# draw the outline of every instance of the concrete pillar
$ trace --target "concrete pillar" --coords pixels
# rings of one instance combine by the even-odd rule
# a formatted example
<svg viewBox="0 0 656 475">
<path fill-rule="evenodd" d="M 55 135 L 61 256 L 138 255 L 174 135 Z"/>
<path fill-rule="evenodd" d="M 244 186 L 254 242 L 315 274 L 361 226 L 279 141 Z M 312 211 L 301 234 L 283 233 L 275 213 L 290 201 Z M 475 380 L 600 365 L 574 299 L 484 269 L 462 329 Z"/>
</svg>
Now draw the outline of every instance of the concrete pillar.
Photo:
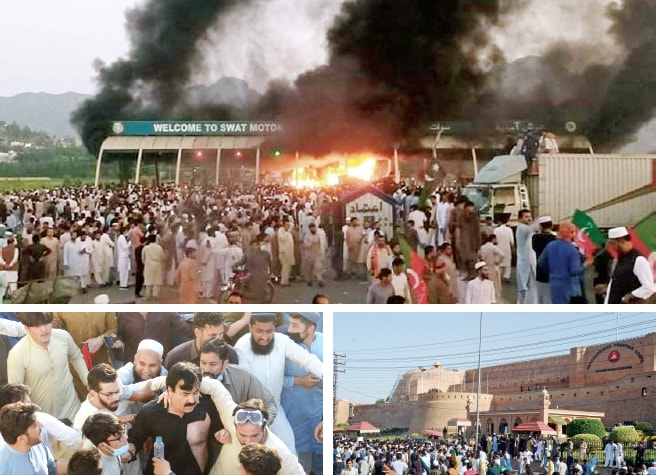
<svg viewBox="0 0 656 475">
<path fill-rule="evenodd" d="M 139 184 L 140 175 L 140 171 L 143 153 L 143 149 L 141 147 L 138 152 L 136 169 L 135 178 L 135 184 Z"/>
<path fill-rule="evenodd" d="M 180 175 L 181 163 L 182 154 L 182 150 L 180 147 L 177 152 L 176 168 L 175 173 L 175 185 L 178 186 L 179 184 Z"/>
<path fill-rule="evenodd" d="M 257 185 L 259 184 L 260 168 L 260 162 L 261 150 L 259 146 L 258 146 L 256 150 L 256 171 L 255 184 Z"/>
<path fill-rule="evenodd" d="M 217 151 L 216 165 L 215 176 L 215 185 L 218 186 L 219 184 L 219 175 L 222 148 L 218 148 Z"/>
<path fill-rule="evenodd" d="M 100 174 L 101 168 L 102 158 L 104 151 L 104 147 L 103 149 L 102 145 L 98 155 L 96 170 L 94 184 L 94 186 L 98 186 L 100 182 Z"/>
</svg>

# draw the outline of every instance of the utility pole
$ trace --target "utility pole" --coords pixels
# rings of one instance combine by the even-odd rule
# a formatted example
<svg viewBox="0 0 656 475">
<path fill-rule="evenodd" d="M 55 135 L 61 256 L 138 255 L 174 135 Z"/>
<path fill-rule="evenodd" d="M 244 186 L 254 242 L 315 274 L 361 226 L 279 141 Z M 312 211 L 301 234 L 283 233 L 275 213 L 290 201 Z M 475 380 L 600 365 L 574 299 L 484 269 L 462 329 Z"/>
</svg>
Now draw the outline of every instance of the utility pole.
<svg viewBox="0 0 656 475">
<path fill-rule="evenodd" d="M 336 423 L 337 413 L 337 401 L 338 379 L 338 373 L 343 373 L 347 372 L 343 369 L 339 369 L 339 365 L 343 366 L 347 363 L 340 361 L 340 358 L 346 358 L 346 354 L 342 355 L 335 353 L 333 355 L 333 423 Z"/>
</svg>

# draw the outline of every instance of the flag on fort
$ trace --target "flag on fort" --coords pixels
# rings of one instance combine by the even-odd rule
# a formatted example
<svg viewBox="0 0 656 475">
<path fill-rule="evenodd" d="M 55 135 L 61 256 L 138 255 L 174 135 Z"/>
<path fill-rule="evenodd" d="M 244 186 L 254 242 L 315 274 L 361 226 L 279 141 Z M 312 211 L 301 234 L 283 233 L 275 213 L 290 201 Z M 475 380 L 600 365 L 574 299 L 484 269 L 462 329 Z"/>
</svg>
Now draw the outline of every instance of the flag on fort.
<svg viewBox="0 0 656 475">
<path fill-rule="evenodd" d="M 411 289 L 412 295 L 415 303 L 424 304 L 428 303 L 428 291 L 426 283 L 424 280 L 423 275 L 426 265 L 424 260 L 419 255 L 416 250 L 412 248 L 404 238 L 401 238 L 399 242 L 406 266 L 406 271 L 408 275 L 408 282 Z"/>
<path fill-rule="evenodd" d="M 593 257 L 597 249 L 603 247 L 607 239 L 591 217 L 584 212 L 576 209 L 572 218 L 572 223 L 576 226 L 577 230 L 575 241 L 579 248 L 584 250 L 585 255 L 588 259 Z"/>
</svg>

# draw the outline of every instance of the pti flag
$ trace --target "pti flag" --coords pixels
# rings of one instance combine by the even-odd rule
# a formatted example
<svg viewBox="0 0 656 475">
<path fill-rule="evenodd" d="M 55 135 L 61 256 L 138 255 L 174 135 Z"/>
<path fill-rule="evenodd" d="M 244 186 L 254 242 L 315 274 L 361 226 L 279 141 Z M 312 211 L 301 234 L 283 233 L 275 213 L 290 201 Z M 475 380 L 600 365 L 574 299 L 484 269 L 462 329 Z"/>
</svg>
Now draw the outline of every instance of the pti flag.
<svg viewBox="0 0 656 475">
<path fill-rule="evenodd" d="M 408 280 L 415 303 L 424 304 L 428 303 L 428 291 L 426 283 L 424 280 L 423 275 L 426 265 L 424 260 L 418 255 L 417 251 L 410 246 L 405 239 L 401 238 L 400 243 L 401 249 L 404 256 L 404 261 L 406 265 L 406 271 L 408 275 Z"/>
<path fill-rule="evenodd" d="M 593 257 L 597 249 L 604 246 L 606 239 L 604 235 L 590 216 L 578 209 L 573 214 L 572 222 L 578 229 L 576 236 L 576 243 L 580 248 L 584 250 L 586 258 L 590 258 Z"/>
</svg>

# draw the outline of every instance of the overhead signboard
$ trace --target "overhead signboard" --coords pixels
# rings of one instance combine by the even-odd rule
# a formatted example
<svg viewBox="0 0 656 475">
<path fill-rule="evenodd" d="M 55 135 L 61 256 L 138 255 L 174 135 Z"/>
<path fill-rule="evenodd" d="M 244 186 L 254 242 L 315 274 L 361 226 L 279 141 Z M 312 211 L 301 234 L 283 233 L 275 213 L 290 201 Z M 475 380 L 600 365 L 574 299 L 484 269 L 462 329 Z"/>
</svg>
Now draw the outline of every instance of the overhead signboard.
<svg viewBox="0 0 656 475">
<path fill-rule="evenodd" d="M 244 121 L 116 121 L 112 123 L 112 134 L 119 136 L 258 136 L 269 135 L 282 132 L 282 125 L 276 122 Z"/>
</svg>

